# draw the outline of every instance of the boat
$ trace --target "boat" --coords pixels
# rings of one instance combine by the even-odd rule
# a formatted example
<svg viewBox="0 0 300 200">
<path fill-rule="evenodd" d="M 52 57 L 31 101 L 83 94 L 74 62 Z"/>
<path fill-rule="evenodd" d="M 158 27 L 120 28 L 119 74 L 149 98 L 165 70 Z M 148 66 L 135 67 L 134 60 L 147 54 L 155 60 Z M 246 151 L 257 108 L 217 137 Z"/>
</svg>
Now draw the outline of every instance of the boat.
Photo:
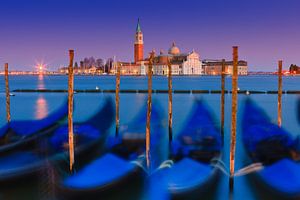
<svg viewBox="0 0 300 200">
<path fill-rule="evenodd" d="M 192 111 L 184 124 L 182 131 L 179 132 L 176 139 L 171 143 L 170 160 L 164 163 L 164 166 L 150 177 L 154 187 L 160 187 L 160 189 L 154 189 L 154 198 L 151 194 L 151 199 L 167 199 L 171 198 L 180 199 L 191 199 L 199 197 L 199 195 L 207 195 L 207 192 L 215 188 L 220 173 L 220 169 L 211 164 L 221 158 L 222 146 L 223 146 L 221 133 L 215 122 L 213 117 L 209 109 L 202 100 L 195 100 Z M 157 197 L 159 193 L 166 193 L 163 195 Z"/>
<path fill-rule="evenodd" d="M 0 157 L 0 183 L 7 183 L 26 178 L 29 176 L 36 175 L 42 170 L 48 167 L 47 163 L 51 163 L 51 165 L 63 168 L 68 161 L 69 156 L 68 139 L 68 125 L 62 125 L 55 129 L 52 134 L 41 138 L 35 142 L 35 146 L 28 150 L 21 149 L 10 152 Z M 79 161 L 83 159 L 93 152 L 93 150 L 104 142 L 107 135 L 106 131 L 110 128 L 115 116 L 113 103 L 111 99 L 106 99 L 106 101 L 102 108 L 93 116 L 84 122 L 80 123 L 74 124 L 74 149 L 75 161 Z"/>
<path fill-rule="evenodd" d="M 5 152 L 16 148 L 22 146 L 30 146 L 34 140 L 47 134 L 51 133 L 55 128 L 59 126 L 60 122 L 64 120 L 67 116 L 68 112 L 68 103 L 66 99 L 63 104 L 55 111 L 42 119 L 36 120 L 14 120 L 8 123 L 1 128 L 0 129 L 0 154 Z"/>
<path fill-rule="evenodd" d="M 99 194 L 103 198 L 112 198 L 112 196 L 117 195 L 119 199 L 123 190 L 128 198 L 129 193 L 132 194 L 138 195 L 138 190 L 143 185 L 143 181 L 148 175 L 149 170 L 156 168 L 161 162 L 158 157 L 157 151 L 162 133 L 161 115 L 161 111 L 154 102 L 152 106 L 151 116 L 150 159 L 151 166 L 148 170 L 146 166 L 145 147 L 146 113 L 147 106 L 145 105 L 128 125 L 124 125 L 120 127 L 120 131 L 116 136 L 108 137 L 106 144 L 108 150 L 106 154 L 94 160 L 75 173 L 65 177 L 60 181 L 59 188 L 60 194 L 65 199 L 79 199 L 86 198 L 90 199 L 99 198 Z M 131 197 L 132 200 L 138 197 Z M 130 193 L 131 188 L 134 192 Z"/>
<path fill-rule="evenodd" d="M 300 196 L 300 164 L 295 161 L 299 158 L 299 153 L 298 149 L 299 143 L 298 139 L 293 137 L 289 132 L 275 124 L 271 123 L 271 121 L 264 111 L 250 99 L 245 100 L 242 128 L 243 133 L 242 137 L 245 148 L 253 163 L 259 163 L 262 165 L 262 169 L 253 173 L 253 177 L 256 183 L 260 184 L 262 190 L 268 191 L 268 194 L 274 194 L 274 197 L 282 199 L 299 198 Z"/>
</svg>

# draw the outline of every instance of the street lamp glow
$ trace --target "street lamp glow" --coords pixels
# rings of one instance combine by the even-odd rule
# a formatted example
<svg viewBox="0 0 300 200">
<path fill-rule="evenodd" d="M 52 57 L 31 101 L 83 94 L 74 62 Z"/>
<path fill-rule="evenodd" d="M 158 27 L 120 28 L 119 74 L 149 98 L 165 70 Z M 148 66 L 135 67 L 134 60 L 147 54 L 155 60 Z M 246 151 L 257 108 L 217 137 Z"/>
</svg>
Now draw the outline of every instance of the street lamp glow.
<svg viewBox="0 0 300 200">
<path fill-rule="evenodd" d="M 40 62 L 36 62 L 36 66 L 35 67 L 37 71 L 41 74 L 46 70 L 46 64 L 42 61 Z"/>
</svg>

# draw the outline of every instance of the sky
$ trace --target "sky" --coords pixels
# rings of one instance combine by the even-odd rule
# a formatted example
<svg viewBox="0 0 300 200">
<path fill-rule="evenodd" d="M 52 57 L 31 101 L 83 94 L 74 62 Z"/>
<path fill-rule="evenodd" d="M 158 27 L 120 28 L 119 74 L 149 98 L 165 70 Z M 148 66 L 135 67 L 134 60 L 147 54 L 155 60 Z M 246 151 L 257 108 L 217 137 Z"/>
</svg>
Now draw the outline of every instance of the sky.
<svg viewBox="0 0 300 200">
<path fill-rule="evenodd" d="M 166 52 L 174 40 L 182 52 L 189 52 L 193 50 L 199 53 L 201 59 L 232 59 L 232 46 L 239 46 L 239 59 L 248 61 L 249 71 L 276 71 L 278 59 L 282 59 L 286 70 L 290 64 L 300 64 L 300 0 L 294 0 L 0 0 L 0 63 L 9 62 L 10 69 L 21 70 L 32 70 L 37 62 L 42 61 L 48 65 L 50 70 L 55 70 L 59 67 L 68 63 L 68 49 L 75 49 L 75 60 L 79 61 L 85 57 L 106 58 L 116 56 L 117 60 L 126 61 L 133 61 L 133 43 L 137 19 L 140 18 L 141 27 L 144 34 L 145 56 L 154 48 L 158 54 L 161 49 Z"/>
</svg>

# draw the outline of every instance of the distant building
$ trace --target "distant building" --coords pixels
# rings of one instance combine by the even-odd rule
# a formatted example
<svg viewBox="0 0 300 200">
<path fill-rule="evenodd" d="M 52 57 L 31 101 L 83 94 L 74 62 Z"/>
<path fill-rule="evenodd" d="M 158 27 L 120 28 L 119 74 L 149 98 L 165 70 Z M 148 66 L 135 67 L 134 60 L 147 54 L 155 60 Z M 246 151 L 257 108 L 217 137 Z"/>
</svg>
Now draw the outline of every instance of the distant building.
<svg viewBox="0 0 300 200">
<path fill-rule="evenodd" d="M 141 30 L 139 19 L 138 18 L 138 22 L 137 24 L 135 36 L 134 49 L 134 62 L 137 63 L 141 61 L 143 61 L 144 57 L 144 49 L 143 34 Z"/>
<path fill-rule="evenodd" d="M 119 65 L 120 65 L 121 69 L 121 74 L 124 75 L 141 75 L 141 67 L 144 62 L 143 63 L 144 57 L 144 47 L 143 34 L 141 28 L 139 18 L 138 21 L 135 34 L 134 51 L 134 62 L 115 62 L 110 72 L 112 73 L 116 73 L 116 66 Z"/>
<path fill-rule="evenodd" d="M 207 75 L 221 75 L 222 71 L 222 61 L 220 60 L 203 60 L 203 65 L 204 73 Z M 246 61 L 241 60 L 239 61 L 238 62 L 238 75 L 247 75 L 248 73 L 248 65 Z M 232 75 L 233 71 L 233 61 L 225 61 L 225 73 L 229 75 Z"/>
<path fill-rule="evenodd" d="M 300 67 L 296 65 L 292 64 L 291 65 L 289 68 L 289 71 L 291 75 L 294 74 L 300 74 Z"/>
<path fill-rule="evenodd" d="M 161 50 L 159 55 L 154 57 L 153 70 L 153 74 L 156 75 L 167 75 L 168 73 L 168 60 L 170 60 L 172 72 L 172 75 L 199 75 L 203 74 L 202 65 L 201 61 L 200 60 L 199 54 L 194 51 L 193 51 L 189 53 L 181 53 L 179 48 L 173 43 L 171 47 L 169 49 L 167 54 L 166 54 Z M 147 70 L 141 70 L 142 74 L 145 75 L 147 72 Z M 145 63 L 146 67 L 148 62 Z"/>
<path fill-rule="evenodd" d="M 94 66 L 89 68 L 74 67 L 73 69 L 73 73 L 77 75 L 98 75 L 103 73 L 103 71 L 99 68 Z M 58 72 L 61 74 L 68 74 L 68 67 L 63 67 L 59 68 Z"/>
<path fill-rule="evenodd" d="M 169 49 L 167 55 L 161 50 L 159 55 L 155 56 L 153 66 L 153 75 L 168 75 L 168 58 L 170 61 L 173 75 L 199 75 L 203 74 L 202 64 L 200 58 L 199 54 L 194 51 L 187 53 L 181 53 L 179 48 L 173 43 Z M 145 75 L 148 73 L 149 59 L 150 58 L 144 59 L 144 46 L 143 35 L 140 24 L 140 21 L 138 20 L 137 26 L 135 34 L 134 51 L 134 63 L 130 62 L 118 62 L 121 66 L 121 75 Z M 116 73 L 116 62 L 111 72 Z"/>
</svg>

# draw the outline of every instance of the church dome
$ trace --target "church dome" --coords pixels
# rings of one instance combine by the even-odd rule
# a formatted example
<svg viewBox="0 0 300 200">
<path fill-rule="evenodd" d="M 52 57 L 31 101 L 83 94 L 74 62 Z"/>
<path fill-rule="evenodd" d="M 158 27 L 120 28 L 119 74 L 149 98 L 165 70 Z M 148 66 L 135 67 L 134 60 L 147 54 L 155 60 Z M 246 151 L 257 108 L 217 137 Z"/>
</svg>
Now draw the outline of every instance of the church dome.
<svg viewBox="0 0 300 200">
<path fill-rule="evenodd" d="M 172 45 L 173 46 L 169 49 L 168 53 L 173 55 L 177 55 L 180 54 L 180 50 L 179 49 L 176 45 L 174 41 Z"/>
</svg>

